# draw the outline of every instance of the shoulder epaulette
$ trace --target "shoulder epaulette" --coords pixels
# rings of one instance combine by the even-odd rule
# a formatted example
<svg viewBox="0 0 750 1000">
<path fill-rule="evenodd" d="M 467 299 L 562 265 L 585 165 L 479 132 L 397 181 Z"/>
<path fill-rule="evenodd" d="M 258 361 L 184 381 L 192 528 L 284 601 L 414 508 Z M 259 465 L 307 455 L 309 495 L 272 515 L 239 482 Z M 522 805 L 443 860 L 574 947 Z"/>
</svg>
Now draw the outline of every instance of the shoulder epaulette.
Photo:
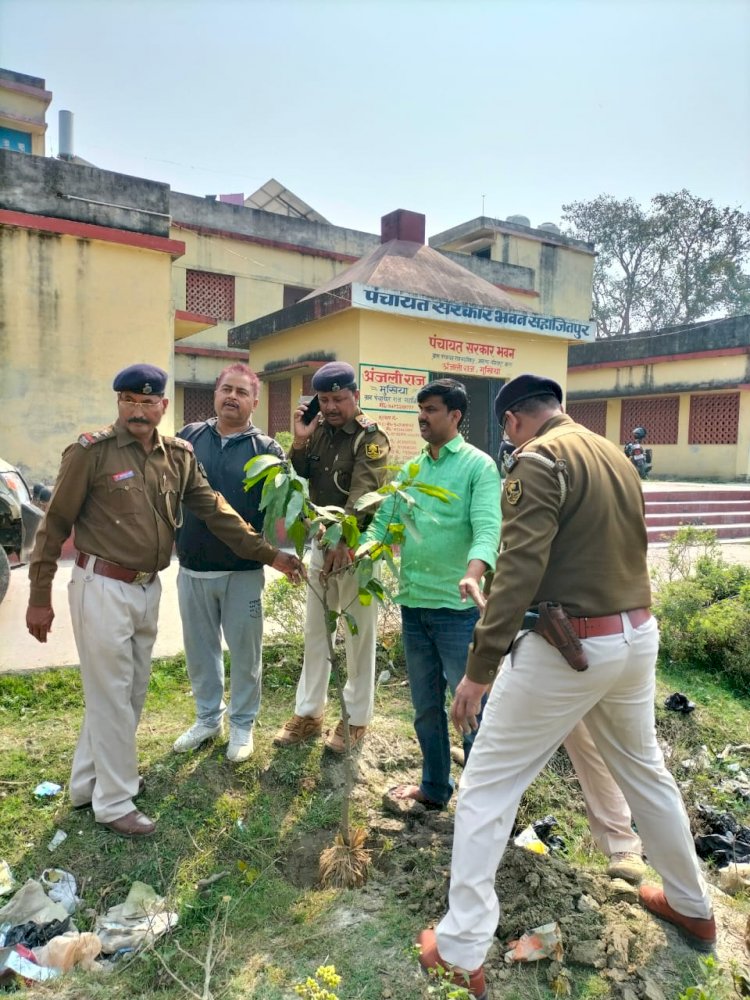
<svg viewBox="0 0 750 1000">
<path fill-rule="evenodd" d="M 85 448 L 87 448 L 94 444 L 114 437 L 115 433 L 114 427 L 110 426 L 93 432 L 87 432 L 79 436 L 78 440 L 78 444 Z"/>
<path fill-rule="evenodd" d="M 357 423 L 364 429 L 366 433 L 371 433 L 378 430 L 377 423 L 363 413 L 359 413 L 355 418 Z"/>
<path fill-rule="evenodd" d="M 193 445 L 188 441 L 178 437 L 168 436 L 162 436 L 162 440 L 163 444 L 180 448 L 192 453 L 194 449 Z"/>
<path fill-rule="evenodd" d="M 563 459 L 554 460 L 537 452 L 520 450 L 513 454 L 517 460 L 526 459 L 532 459 L 556 475 L 558 482 L 560 497 L 560 508 L 564 505 L 568 491 L 566 477 L 566 473 L 567 463 Z"/>
</svg>

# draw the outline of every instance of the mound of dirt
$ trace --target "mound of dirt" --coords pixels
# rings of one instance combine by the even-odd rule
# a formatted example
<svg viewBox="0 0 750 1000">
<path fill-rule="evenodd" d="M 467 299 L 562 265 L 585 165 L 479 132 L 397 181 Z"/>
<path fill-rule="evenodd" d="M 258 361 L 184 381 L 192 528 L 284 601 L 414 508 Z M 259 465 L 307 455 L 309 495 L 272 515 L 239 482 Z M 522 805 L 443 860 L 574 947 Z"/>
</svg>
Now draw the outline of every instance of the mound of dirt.
<svg viewBox="0 0 750 1000">
<path fill-rule="evenodd" d="M 569 968 L 595 970 L 612 984 L 612 995 L 619 1000 L 664 1000 L 679 993 L 687 964 L 697 965 L 697 956 L 670 926 L 655 919 L 639 905 L 637 889 L 622 880 L 610 880 L 602 871 L 573 866 L 562 853 L 540 855 L 509 844 L 496 878 L 496 890 L 502 906 L 496 941 L 485 964 L 490 994 L 500 996 L 501 984 L 516 975 L 543 973 L 556 992 L 564 992 Z M 363 913 L 380 908 L 386 893 L 394 892 L 407 910 L 420 916 L 426 927 L 437 922 L 447 910 L 454 803 L 441 813 L 418 809 L 408 815 L 387 815 L 379 804 L 383 792 L 392 785 L 415 780 L 416 745 L 392 739 L 389 732 L 371 732 L 355 753 L 357 778 L 352 800 L 366 809 L 373 863 L 370 880 L 361 892 Z M 508 943 L 534 928 L 550 923 L 558 923 L 563 943 L 563 963 L 546 960 L 522 967 L 504 961 Z M 746 964 L 743 919 L 723 892 L 711 887 L 719 936 L 717 958 L 724 968 Z M 313 886 L 317 881 L 317 859 L 323 847 L 332 841 L 335 829 L 316 837 L 302 836 L 282 862 L 287 874 L 298 885 Z M 346 761 L 326 753 L 320 779 L 332 794 L 341 794 L 346 784 Z"/>
<path fill-rule="evenodd" d="M 698 957 L 671 926 L 655 919 L 639 905 L 637 889 L 622 880 L 609 878 L 600 871 L 574 866 L 561 854 L 540 855 L 509 844 L 494 883 L 502 906 L 496 941 L 484 966 L 492 995 L 499 994 L 499 984 L 520 972 L 519 966 L 506 964 L 507 943 L 538 926 L 556 922 L 560 928 L 563 945 L 563 962 L 545 960 L 536 964 L 557 991 L 567 975 L 566 967 L 589 967 L 611 982 L 613 995 L 624 1000 L 663 1000 L 678 993 L 687 962 L 697 964 Z M 401 819 L 372 812 L 369 817 L 374 843 L 396 843 L 398 848 L 376 855 L 376 871 L 367 892 L 377 892 L 378 872 L 411 911 L 423 914 L 426 926 L 437 922 L 447 909 L 453 817 L 451 810 L 441 813 L 426 812 Z M 721 891 L 712 886 L 711 890 L 719 935 L 716 958 L 726 968 L 746 965 L 743 917 Z"/>
</svg>

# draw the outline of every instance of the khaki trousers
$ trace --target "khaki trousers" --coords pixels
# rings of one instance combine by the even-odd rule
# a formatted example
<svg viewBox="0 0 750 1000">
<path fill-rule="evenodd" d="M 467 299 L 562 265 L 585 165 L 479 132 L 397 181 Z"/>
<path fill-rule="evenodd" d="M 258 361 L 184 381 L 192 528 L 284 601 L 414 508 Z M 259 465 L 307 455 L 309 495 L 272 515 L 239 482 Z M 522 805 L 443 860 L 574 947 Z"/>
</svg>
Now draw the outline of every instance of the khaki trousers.
<svg viewBox="0 0 750 1000">
<path fill-rule="evenodd" d="M 93 556 L 86 568 L 74 566 L 69 587 L 69 603 L 74 634 L 79 656 L 85 704 L 85 715 L 74 756 L 70 784 L 70 795 L 73 805 L 91 802 L 97 822 L 110 822 L 133 810 L 139 782 L 136 743 L 136 731 L 145 699 L 151 671 L 151 656 L 156 634 L 161 585 L 158 576 L 148 585 L 127 584 L 94 574 L 91 568 Z"/>
<path fill-rule="evenodd" d="M 579 722 L 564 741 L 564 745 L 575 771 L 582 790 L 591 834 L 600 851 L 607 856 L 620 852 L 642 853 L 641 839 L 632 829 L 630 811 L 624 796 L 606 766 L 584 722 Z"/>
<path fill-rule="evenodd" d="M 374 710 L 375 658 L 378 617 L 378 603 L 374 598 L 370 606 L 360 604 L 358 598 L 358 581 L 355 573 L 345 572 L 333 577 L 328 589 L 328 602 L 331 609 L 346 609 L 355 619 L 358 629 L 357 636 L 352 636 L 348 628 L 344 626 L 347 676 L 344 695 L 351 725 L 362 726 L 370 723 Z M 302 670 L 297 689 L 295 711 L 296 715 L 317 717 L 323 714 L 326 705 L 331 668 L 321 601 L 316 594 L 320 594 L 319 574 L 324 564 L 324 554 L 317 543 L 313 543 L 310 562 L 305 627 L 305 648 Z"/>
<path fill-rule="evenodd" d="M 449 910 L 436 930 L 439 951 L 445 961 L 472 970 L 482 965 L 496 930 L 500 909 L 495 890 L 495 875 L 505 849 L 523 792 L 575 726 L 582 718 L 633 814 L 651 865 L 661 874 L 667 899 L 675 910 L 689 917 L 707 918 L 712 912 L 707 890 L 698 865 L 687 816 L 677 786 L 667 770 L 656 738 L 654 720 L 655 662 L 658 649 L 658 628 L 653 618 L 635 630 L 624 614 L 622 634 L 583 640 L 590 666 L 582 674 L 571 669 L 560 654 L 540 636 L 530 632 L 514 649 L 511 668 L 502 670 L 490 693 L 479 732 L 461 782 L 455 820 Z"/>
</svg>

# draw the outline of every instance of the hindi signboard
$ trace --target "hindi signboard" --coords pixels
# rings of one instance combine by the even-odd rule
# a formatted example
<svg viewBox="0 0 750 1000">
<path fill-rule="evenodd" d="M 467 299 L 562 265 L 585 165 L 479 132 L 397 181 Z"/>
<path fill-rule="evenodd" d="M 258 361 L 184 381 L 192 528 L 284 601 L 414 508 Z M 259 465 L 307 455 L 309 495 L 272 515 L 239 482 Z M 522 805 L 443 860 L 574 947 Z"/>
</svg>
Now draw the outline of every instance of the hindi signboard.
<svg viewBox="0 0 750 1000">
<path fill-rule="evenodd" d="M 423 370 L 361 363 L 359 367 L 359 379 L 360 405 L 363 410 L 371 410 L 383 412 L 404 412 L 417 413 L 417 394 L 429 380 L 429 372 Z"/>
<path fill-rule="evenodd" d="M 413 294 L 409 294 L 352 282 L 351 291 L 352 306 L 424 319 L 474 325 L 494 330 L 507 330 L 584 342 L 594 341 L 596 337 L 596 324 L 592 322 L 581 322 L 568 319 L 502 309 L 496 307 L 439 299 Z"/>
</svg>

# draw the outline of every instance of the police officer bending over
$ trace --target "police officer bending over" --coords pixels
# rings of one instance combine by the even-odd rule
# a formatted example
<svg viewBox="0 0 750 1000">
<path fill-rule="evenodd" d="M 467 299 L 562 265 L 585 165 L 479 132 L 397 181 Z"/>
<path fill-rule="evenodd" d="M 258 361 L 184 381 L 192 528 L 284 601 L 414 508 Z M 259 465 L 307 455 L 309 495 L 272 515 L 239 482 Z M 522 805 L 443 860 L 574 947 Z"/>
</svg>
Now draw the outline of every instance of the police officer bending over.
<svg viewBox="0 0 750 1000">
<path fill-rule="evenodd" d="M 562 389 L 555 381 L 533 375 L 520 375 L 502 387 L 494 404 L 499 423 L 517 450 L 503 490 L 501 549 L 485 611 L 475 630 L 464 677 L 457 689 L 451 716 L 461 732 L 475 728 L 482 697 L 493 683 L 460 790 L 456 811 L 448 913 L 435 930 L 421 932 L 421 963 L 426 969 L 441 964 L 455 982 L 463 982 L 462 969 L 469 974 L 469 990 L 477 999 L 487 995 L 482 964 L 493 939 L 499 912 L 494 880 L 524 791 L 574 726 L 583 719 L 604 761 L 629 804 L 651 865 L 662 875 L 663 887 L 641 885 L 640 901 L 652 913 L 674 924 L 692 946 L 710 952 L 717 936 L 710 898 L 699 869 L 685 807 L 656 740 L 654 717 L 655 670 L 659 629 L 649 610 L 651 600 L 643 497 L 638 475 L 617 446 L 575 422 L 561 410 Z M 498 669 L 512 647 L 512 669 Z M 527 610 L 540 614 L 537 627 Z"/>
<path fill-rule="evenodd" d="M 158 571 L 168 566 L 183 503 L 238 555 L 273 566 L 298 583 L 303 570 L 298 558 L 280 552 L 255 532 L 209 485 L 188 441 L 160 435 L 157 428 L 169 404 L 164 395 L 168 374 L 153 365 L 137 364 L 120 371 L 112 384 L 117 395 L 118 417 L 114 424 L 83 436 L 65 450 L 55 488 L 30 561 L 30 596 L 26 619 L 29 632 L 40 642 L 45 642 L 52 625 L 51 586 L 63 544 L 73 530 L 78 553 L 69 586 L 69 602 L 84 691 L 85 713 L 70 778 L 70 796 L 74 807 L 92 805 L 96 821 L 123 836 L 152 835 L 156 824 L 136 808 L 133 801 L 144 786 L 137 767 L 136 732 L 149 681 L 161 590 Z"/>
</svg>

